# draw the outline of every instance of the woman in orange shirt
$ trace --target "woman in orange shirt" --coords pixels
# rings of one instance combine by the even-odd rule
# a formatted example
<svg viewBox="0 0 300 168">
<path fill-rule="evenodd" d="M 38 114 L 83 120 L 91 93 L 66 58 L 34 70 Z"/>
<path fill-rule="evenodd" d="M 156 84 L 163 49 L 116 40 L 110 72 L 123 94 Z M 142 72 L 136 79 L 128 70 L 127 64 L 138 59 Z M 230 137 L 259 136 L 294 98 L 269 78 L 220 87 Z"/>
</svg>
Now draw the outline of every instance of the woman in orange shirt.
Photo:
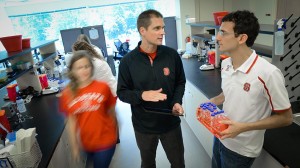
<svg viewBox="0 0 300 168">
<path fill-rule="evenodd" d="M 94 167 L 101 168 L 108 168 L 114 153 L 117 139 L 117 130 L 115 116 L 115 105 L 116 101 L 109 87 L 106 83 L 94 80 L 92 79 L 94 67 L 92 63 L 92 57 L 85 51 L 75 51 L 71 60 L 69 68 L 69 74 L 70 82 L 68 86 L 64 89 L 60 98 L 60 103 L 61 111 L 65 113 L 68 119 L 67 129 L 69 130 L 70 141 L 72 149 L 72 153 L 75 159 L 79 159 L 79 154 L 80 148 L 87 153 L 88 159 L 93 159 Z"/>
</svg>

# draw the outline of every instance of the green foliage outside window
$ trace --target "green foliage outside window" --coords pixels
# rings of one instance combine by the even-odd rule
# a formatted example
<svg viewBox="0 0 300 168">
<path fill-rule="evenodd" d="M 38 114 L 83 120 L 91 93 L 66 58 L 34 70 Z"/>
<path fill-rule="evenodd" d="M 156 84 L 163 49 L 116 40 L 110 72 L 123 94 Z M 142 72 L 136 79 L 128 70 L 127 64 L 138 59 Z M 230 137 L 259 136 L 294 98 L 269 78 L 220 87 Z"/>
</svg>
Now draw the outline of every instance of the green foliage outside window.
<svg viewBox="0 0 300 168">
<path fill-rule="evenodd" d="M 41 40 L 59 39 L 59 42 L 57 44 L 57 49 L 63 51 L 63 47 L 61 38 L 60 34 L 60 30 L 68 29 L 73 28 L 78 28 L 88 26 L 99 25 L 103 25 L 105 33 L 107 43 L 113 40 L 119 38 L 122 42 L 128 38 L 132 41 L 139 41 L 139 35 L 136 26 L 136 21 L 139 14 L 143 11 L 149 9 L 155 9 L 161 11 L 165 16 L 166 11 L 159 1 L 146 1 L 142 2 L 132 3 L 127 3 L 115 5 L 102 6 L 96 7 L 88 7 L 73 9 L 40 13 L 35 13 L 26 15 L 16 16 L 9 16 L 12 21 L 15 31 L 16 32 L 23 35 L 23 37 L 30 37 L 32 42 L 43 41 Z M 174 12 L 171 8 L 170 15 L 174 16 Z"/>
</svg>

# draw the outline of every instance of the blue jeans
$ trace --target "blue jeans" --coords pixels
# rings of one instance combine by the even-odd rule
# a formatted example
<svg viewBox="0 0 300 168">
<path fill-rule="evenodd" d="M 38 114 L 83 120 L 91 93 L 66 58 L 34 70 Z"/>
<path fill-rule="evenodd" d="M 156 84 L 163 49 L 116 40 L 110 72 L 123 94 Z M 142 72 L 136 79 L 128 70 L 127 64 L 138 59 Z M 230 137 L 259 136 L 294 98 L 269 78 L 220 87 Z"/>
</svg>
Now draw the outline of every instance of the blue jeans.
<svg viewBox="0 0 300 168">
<path fill-rule="evenodd" d="M 115 151 L 115 147 L 117 146 L 114 146 L 110 148 L 102 151 L 94 152 L 87 152 L 87 161 L 92 160 L 93 162 L 94 168 L 108 168 L 109 166 Z"/>
<path fill-rule="evenodd" d="M 136 140 L 140 153 L 142 162 L 141 164 L 141 168 L 155 168 L 156 166 L 155 157 L 156 159 L 156 152 L 159 141 L 160 140 L 163 147 L 166 153 L 168 159 L 171 164 L 171 168 L 183 168 L 185 167 L 184 158 L 184 150 L 182 134 L 180 125 L 178 127 L 165 133 L 159 134 L 151 134 L 141 133 L 137 131 L 135 131 Z"/>
<path fill-rule="evenodd" d="M 253 163 L 255 159 L 256 158 L 252 158 L 241 155 L 228 149 L 222 144 L 218 138 L 214 137 L 213 153 L 212 162 L 212 168 L 250 168 Z"/>
</svg>

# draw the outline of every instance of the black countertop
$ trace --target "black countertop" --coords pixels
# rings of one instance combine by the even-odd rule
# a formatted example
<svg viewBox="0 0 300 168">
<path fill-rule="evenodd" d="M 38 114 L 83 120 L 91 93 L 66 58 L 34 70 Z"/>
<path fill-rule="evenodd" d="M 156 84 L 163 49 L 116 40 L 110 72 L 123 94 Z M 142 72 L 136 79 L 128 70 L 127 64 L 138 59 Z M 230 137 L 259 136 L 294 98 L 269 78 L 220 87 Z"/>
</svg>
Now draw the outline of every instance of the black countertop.
<svg viewBox="0 0 300 168">
<path fill-rule="evenodd" d="M 206 97 L 209 98 L 216 96 L 222 92 L 221 87 L 221 74 L 220 69 L 210 70 L 206 71 L 202 71 L 198 68 L 205 63 L 197 61 L 197 58 L 190 58 L 188 59 L 182 59 L 183 64 L 186 77 L 187 81 L 188 80 L 194 85 L 201 90 Z"/>
<path fill-rule="evenodd" d="M 28 119 L 21 124 L 24 129 L 36 127 L 36 133 L 38 134 L 36 137 L 40 147 L 42 153 L 42 157 L 41 161 L 39 165 L 40 168 L 46 168 L 50 161 L 59 140 L 63 131 L 65 125 L 64 122 L 64 117 L 59 113 L 58 106 L 58 100 L 55 94 L 47 95 L 32 99 L 30 103 L 26 104 L 27 112 L 23 113 L 33 117 L 33 119 Z"/>
<path fill-rule="evenodd" d="M 291 168 L 300 168 L 300 127 L 294 123 L 292 125 L 285 127 L 267 130 L 265 134 L 265 139 L 263 148 L 279 162 L 284 166 L 288 166 Z M 198 62 L 196 58 L 191 58 L 189 59 L 182 59 L 183 64 L 186 78 L 189 81 L 195 86 L 209 98 L 213 97 L 221 93 L 221 74 L 220 69 L 211 70 L 207 71 L 202 71 L 198 68 L 204 63 L 202 62 Z M 296 102 L 292 102 L 292 108 L 294 113 L 300 111 L 300 101 Z"/>
</svg>

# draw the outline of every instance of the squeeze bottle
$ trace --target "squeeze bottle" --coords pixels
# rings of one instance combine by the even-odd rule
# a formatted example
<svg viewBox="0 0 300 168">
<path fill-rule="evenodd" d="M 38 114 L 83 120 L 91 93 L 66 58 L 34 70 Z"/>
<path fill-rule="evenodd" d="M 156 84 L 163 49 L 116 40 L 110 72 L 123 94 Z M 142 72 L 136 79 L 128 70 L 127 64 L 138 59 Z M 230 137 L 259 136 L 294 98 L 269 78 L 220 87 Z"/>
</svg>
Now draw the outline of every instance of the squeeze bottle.
<svg viewBox="0 0 300 168">
<path fill-rule="evenodd" d="M 285 35 L 282 29 L 283 29 L 284 25 L 285 19 L 281 19 L 279 20 L 278 20 L 277 24 L 278 28 L 274 35 L 275 37 L 275 55 L 283 55 L 284 53 L 284 35 Z"/>
<path fill-rule="evenodd" d="M 24 102 L 24 100 L 18 95 L 16 100 L 17 108 L 20 113 L 26 112 L 26 108 Z"/>
</svg>

